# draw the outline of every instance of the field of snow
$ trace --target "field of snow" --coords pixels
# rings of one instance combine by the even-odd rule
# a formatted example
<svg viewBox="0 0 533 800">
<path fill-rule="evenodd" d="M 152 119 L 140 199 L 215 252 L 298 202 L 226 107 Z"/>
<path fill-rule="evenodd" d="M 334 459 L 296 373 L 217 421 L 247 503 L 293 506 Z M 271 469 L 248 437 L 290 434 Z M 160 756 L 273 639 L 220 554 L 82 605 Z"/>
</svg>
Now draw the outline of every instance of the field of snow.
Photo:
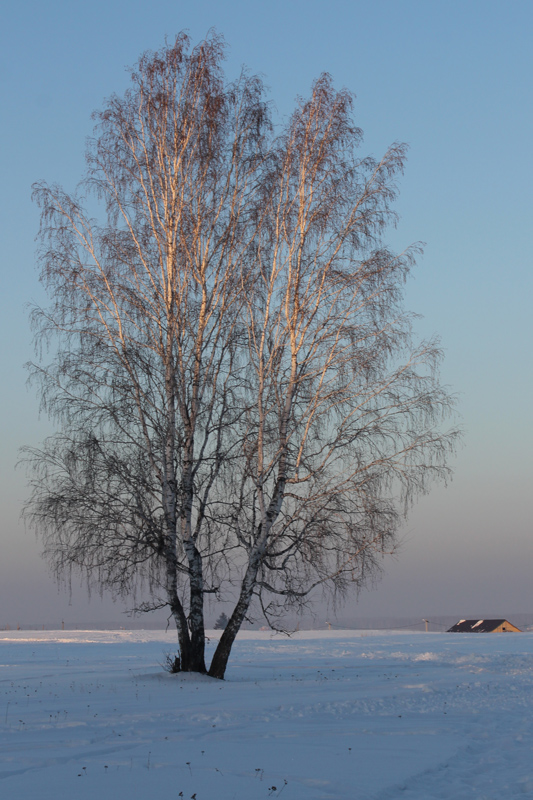
<svg viewBox="0 0 533 800">
<path fill-rule="evenodd" d="M 243 632 L 235 646 L 225 682 L 187 675 L 172 676 L 163 671 L 164 653 L 173 650 L 173 633 L 133 631 L 104 632 L 0 632 L 0 796 L 3 800 L 73 798 L 77 800 L 181 800 L 257 800 L 280 797 L 284 800 L 396 800 L 430 800 L 434 798 L 499 800 L 533 795 L 533 634 L 452 634 L 344 632 L 301 632 L 290 639 L 265 632 Z"/>
</svg>

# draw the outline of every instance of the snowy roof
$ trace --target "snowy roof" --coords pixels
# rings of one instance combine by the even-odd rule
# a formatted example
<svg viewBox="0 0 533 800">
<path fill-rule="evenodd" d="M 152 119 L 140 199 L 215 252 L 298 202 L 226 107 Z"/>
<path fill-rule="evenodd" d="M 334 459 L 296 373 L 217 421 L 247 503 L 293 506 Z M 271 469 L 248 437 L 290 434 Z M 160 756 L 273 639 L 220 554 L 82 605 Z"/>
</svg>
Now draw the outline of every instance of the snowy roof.
<svg viewBox="0 0 533 800">
<path fill-rule="evenodd" d="M 471 619 L 467 620 L 463 619 L 451 627 L 447 632 L 492 632 L 501 626 L 505 625 L 509 626 L 507 630 L 516 631 L 520 630 L 505 619 Z"/>
</svg>

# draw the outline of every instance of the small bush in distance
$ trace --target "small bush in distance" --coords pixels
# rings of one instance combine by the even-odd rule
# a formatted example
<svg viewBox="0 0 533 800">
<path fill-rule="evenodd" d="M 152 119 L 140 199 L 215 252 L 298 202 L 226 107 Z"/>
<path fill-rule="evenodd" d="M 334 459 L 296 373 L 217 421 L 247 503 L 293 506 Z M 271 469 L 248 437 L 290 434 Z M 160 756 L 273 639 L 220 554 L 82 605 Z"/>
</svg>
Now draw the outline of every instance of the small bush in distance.
<svg viewBox="0 0 533 800">
<path fill-rule="evenodd" d="M 222 612 L 215 622 L 214 627 L 215 630 L 223 630 L 227 627 L 229 620 L 227 616 L 224 612 Z"/>
</svg>

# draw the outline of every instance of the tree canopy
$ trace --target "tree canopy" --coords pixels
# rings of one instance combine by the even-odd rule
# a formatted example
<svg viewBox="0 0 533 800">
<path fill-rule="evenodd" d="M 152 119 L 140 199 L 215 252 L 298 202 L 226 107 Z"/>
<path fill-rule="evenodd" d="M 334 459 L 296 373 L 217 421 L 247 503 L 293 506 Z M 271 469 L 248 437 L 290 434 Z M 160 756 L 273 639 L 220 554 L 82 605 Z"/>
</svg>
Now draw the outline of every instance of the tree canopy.
<svg viewBox="0 0 533 800">
<path fill-rule="evenodd" d="M 131 85 L 122 98 L 114 94 L 95 115 L 96 129 L 87 149 L 87 170 L 78 195 L 41 182 L 34 195 L 42 210 L 40 250 L 41 277 L 50 295 L 50 307 L 32 312 L 38 343 L 50 339 L 58 345 L 51 362 L 32 365 L 45 409 L 57 422 L 57 433 L 28 455 L 33 477 L 28 517 L 44 540 L 45 554 L 59 579 L 74 570 L 117 595 L 135 594 L 137 611 L 167 607 L 177 626 L 181 669 L 205 672 L 205 597 L 237 598 L 208 671 L 223 678 L 234 638 L 255 602 L 272 625 L 290 608 L 301 608 L 317 586 L 341 596 L 377 573 L 384 553 L 393 551 L 402 517 L 412 499 L 448 474 L 447 457 L 458 433 L 441 429 L 453 401 L 438 379 L 438 342 L 413 342 L 411 315 L 403 309 L 403 286 L 419 246 L 396 255 L 383 242 L 384 231 L 396 221 L 392 207 L 406 155 L 405 145 L 393 144 L 381 159 L 358 156 L 363 134 L 353 121 L 353 94 L 335 89 L 329 75 L 321 75 L 284 125 L 275 127 L 261 80 L 245 71 L 232 83 L 223 76 L 223 40 L 214 33 L 195 47 L 184 33 L 156 53 L 145 53 L 131 73 Z M 101 220 L 90 217 L 83 207 L 87 196 L 100 204 Z"/>
</svg>

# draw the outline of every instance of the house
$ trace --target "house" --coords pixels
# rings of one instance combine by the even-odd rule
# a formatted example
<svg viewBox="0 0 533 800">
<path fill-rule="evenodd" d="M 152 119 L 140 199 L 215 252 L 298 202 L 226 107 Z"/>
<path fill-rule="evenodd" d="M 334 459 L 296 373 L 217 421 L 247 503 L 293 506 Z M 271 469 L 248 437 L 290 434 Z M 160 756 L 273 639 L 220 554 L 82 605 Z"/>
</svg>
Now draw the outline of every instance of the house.
<svg viewBox="0 0 533 800">
<path fill-rule="evenodd" d="M 504 619 L 473 619 L 467 620 L 463 619 L 451 627 L 447 632 L 521 632 L 520 629 Z"/>
</svg>

